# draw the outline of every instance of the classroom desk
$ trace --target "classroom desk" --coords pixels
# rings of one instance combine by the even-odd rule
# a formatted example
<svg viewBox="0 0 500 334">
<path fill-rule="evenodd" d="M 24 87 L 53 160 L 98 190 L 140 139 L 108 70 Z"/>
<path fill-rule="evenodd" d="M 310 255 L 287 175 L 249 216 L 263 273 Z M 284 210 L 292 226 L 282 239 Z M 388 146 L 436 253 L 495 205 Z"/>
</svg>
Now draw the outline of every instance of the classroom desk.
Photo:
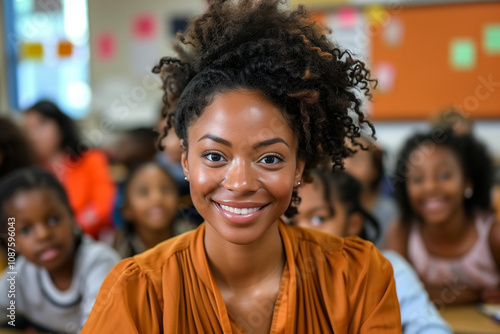
<svg viewBox="0 0 500 334">
<path fill-rule="evenodd" d="M 487 316 L 480 313 L 474 305 L 469 305 L 465 306 L 447 306 L 440 312 L 442 317 L 449 323 L 455 333 L 460 334 L 500 334 L 500 325 Z"/>
</svg>

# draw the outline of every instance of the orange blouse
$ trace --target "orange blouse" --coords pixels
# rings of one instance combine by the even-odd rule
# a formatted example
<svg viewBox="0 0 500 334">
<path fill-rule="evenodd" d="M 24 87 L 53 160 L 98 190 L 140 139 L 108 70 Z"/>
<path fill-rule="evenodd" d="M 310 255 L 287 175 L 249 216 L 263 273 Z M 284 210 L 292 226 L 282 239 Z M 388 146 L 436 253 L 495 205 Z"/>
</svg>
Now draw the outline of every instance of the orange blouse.
<svg viewBox="0 0 500 334">
<path fill-rule="evenodd" d="M 311 230 L 307 230 L 279 223 L 287 261 L 273 315 L 271 333 L 401 333 L 401 322 L 392 268 L 390 264 L 372 244 L 355 237 L 343 239 Z M 241 325 L 245 321 L 250 323 L 255 315 L 249 314 L 248 319 L 233 320 L 228 314 L 225 304 L 208 265 L 204 247 L 204 224 L 195 230 L 165 241 L 149 251 L 120 262 L 105 279 L 91 313 L 81 333 L 89 333 L 244 333 Z"/>
</svg>

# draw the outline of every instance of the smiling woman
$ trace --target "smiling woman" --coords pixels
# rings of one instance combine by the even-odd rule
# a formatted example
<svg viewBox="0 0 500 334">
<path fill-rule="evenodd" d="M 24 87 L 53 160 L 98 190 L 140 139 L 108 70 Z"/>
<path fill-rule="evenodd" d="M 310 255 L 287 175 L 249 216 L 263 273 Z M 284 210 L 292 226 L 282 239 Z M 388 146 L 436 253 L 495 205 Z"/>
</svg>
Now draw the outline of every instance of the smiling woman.
<svg viewBox="0 0 500 334">
<path fill-rule="evenodd" d="M 300 180 L 305 161 L 297 159 L 298 140 L 285 119 L 281 110 L 258 92 L 240 89 L 215 96 L 211 104 L 207 106 L 203 114 L 188 130 L 188 140 L 189 150 L 183 155 L 182 162 L 191 187 L 193 203 L 207 222 L 205 234 L 214 236 L 205 240 L 210 244 L 219 245 L 225 242 L 240 245 L 252 244 L 259 241 L 278 220 L 289 205 L 292 192 Z M 272 229 L 279 236 L 277 226 Z"/>
<path fill-rule="evenodd" d="M 163 77 L 166 124 L 175 123 L 175 132 L 183 143 L 182 166 L 189 182 L 193 204 L 206 221 L 198 229 L 165 242 L 150 251 L 120 263 L 109 275 L 83 333 L 109 333 L 121 330 L 132 333 L 367 333 L 372 332 L 401 333 L 400 317 L 391 266 L 372 245 L 356 238 L 343 239 L 286 225 L 280 220 L 283 215 L 291 216 L 297 212 L 297 189 L 302 181 L 309 181 L 309 171 L 319 163 L 330 160 L 337 168 L 351 152 L 345 141 L 355 142 L 363 124 L 371 127 L 361 111 L 361 102 L 353 90 L 362 90 L 368 96 L 371 79 L 364 64 L 338 48 L 324 34 L 326 30 L 312 21 L 303 7 L 287 12 L 277 0 L 220 1 L 212 1 L 206 13 L 190 22 L 186 36 L 179 36 L 185 47 L 178 47 L 179 59 L 166 57 L 152 70 Z M 348 115 L 349 109 L 357 114 L 358 124 Z"/>
</svg>

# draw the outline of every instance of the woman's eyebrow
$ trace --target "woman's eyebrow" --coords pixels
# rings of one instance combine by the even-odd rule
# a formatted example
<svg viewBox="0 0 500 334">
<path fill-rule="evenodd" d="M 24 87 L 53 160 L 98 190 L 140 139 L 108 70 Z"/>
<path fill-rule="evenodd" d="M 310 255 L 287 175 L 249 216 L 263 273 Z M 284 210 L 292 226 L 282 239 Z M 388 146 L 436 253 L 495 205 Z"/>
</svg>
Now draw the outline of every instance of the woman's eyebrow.
<svg viewBox="0 0 500 334">
<path fill-rule="evenodd" d="M 232 144 L 228 141 L 220 137 L 214 135 L 208 134 L 203 135 L 198 141 L 199 142 L 205 139 L 209 139 L 224 145 L 230 147 L 232 147 Z"/>
<path fill-rule="evenodd" d="M 260 147 L 272 145 L 278 143 L 282 143 L 286 145 L 288 147 L 290 147 L 288 143 L 284 140 L 281 138 L 278 137 L 266 140 L 265 140 L 254 145 L 253 148 L 256 149 L 260 148 Z"/>
<path fill-rule="evenodd" d="M 280 137 L 275 137 L 277 138 L 273 138 L 262 141 L 258 143 L 254 144 L 253 148 L 256 149 L 266 146 L 272 145 L 278 143 L 282 143 L 286 145 L 288 147 L 290 147 L 288 143 Z M 197 141 L 199 142 L 205 139 L 209 139 L 229 147 L 232 147 L 232 144 L 228 141 L 220 137 L 210 134 L 205 134 Z"/>
</svg>

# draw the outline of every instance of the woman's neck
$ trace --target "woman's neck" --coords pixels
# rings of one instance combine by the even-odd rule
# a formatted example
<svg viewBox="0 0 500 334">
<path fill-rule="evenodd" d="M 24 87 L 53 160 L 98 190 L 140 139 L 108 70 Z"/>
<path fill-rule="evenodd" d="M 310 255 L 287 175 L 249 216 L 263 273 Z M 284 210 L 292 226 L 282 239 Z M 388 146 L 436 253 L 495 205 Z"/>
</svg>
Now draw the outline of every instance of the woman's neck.
<svg viewBox="0 0 500 334">
<path fill-rule="evenodd" d="M 166 229 L 160 230 L 154 230 L 142 227 L 142 228 L 136 225 L 136 232 L 142 242 L 147 250 L 154 247 L 161 242 L 165 241 L 173 236 L 173 230 L 170 224 Z"/>
<path fill-rule="evenodd" d="M 235 289 L 250 289 L 256 285 L 268 280 L 280 280 L 282 274 L 286 259 L 283 245 L 277 221 L 266 232 L 260 239 L 249 245 L 238 245 L 230 243 L 224 240 L 207 222 L 205 232 L 205 247 L 210 267 L 217 282 L 220 288 Z"/>
</svg>

